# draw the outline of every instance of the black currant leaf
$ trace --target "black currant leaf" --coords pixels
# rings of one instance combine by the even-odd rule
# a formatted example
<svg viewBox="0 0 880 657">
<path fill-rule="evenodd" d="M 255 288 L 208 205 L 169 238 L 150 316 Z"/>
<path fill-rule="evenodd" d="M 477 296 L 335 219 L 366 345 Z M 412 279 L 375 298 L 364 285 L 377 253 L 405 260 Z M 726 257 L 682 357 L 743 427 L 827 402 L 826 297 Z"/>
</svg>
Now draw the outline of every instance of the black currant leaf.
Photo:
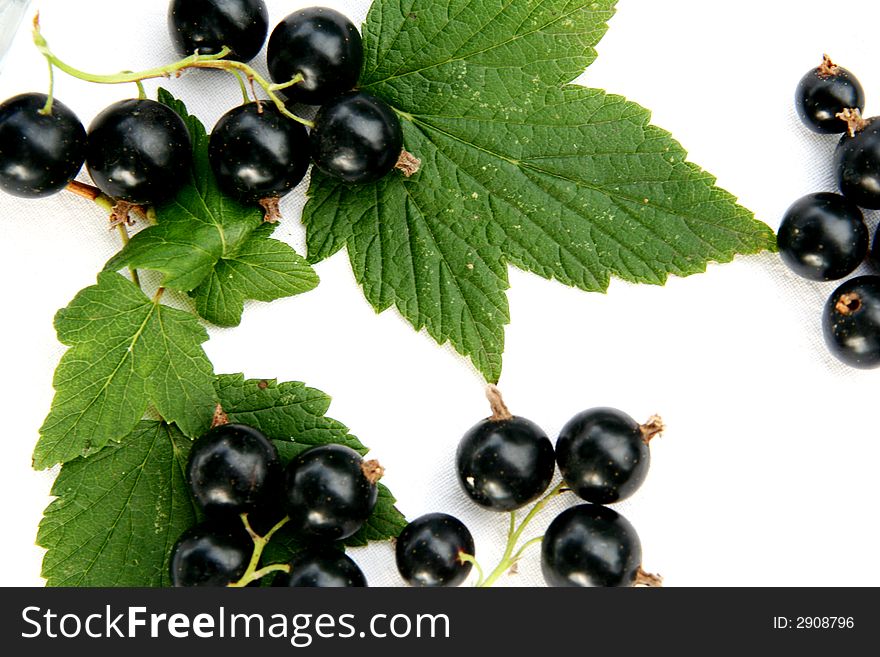
<svg viewBox="0 0 880 657">
<path fill-rule="evenodd" d="M 649 124 L 649 112 L 635 104 L 600 90 L 566 85 L 596 58 L 594 49 L 616 4 L 613 0 L 459 0 L 445 4 L 424 0 L 375 0 L 364 27 L 366 61 L 360 87 L 389 101 L 403 121 L 406 148 L 422 160 L 421 171 L 409 180 L 395 172 L 374 185 L 349 186 L 314 171 L 303 220 L 308 229 L 308 259 L 315 263 L 346 247 L 356 277 L 370 303 L 380 312 L 394 305 L 416 329 L 425 329 L 439 343 L 448 341 L 491 382 L 500 377 L 505 323 L 509 320 L 506 295 L 508 264 L 589 291 L 605 291 L 612 276 L 639 283 L 664 284 L 669 274 L 684 276 L 704 271 L 709 261 L 729 262 L 735 255 L 776 248 L 772 231 L 715 184 L 714 178 L 686 160 L 686 152 L 668 133 Z"/>
<path fill-rule="evenodd" d="M 175 422 L 187 436 L 199 436 L 210 424 L 217 399 L 212 365 L 200 345 L 208 339 L 206 331 L 191 314 L 167 307 L 148 297 L 135 285 L 118 274 L 105 271 L 98 276 L 97 284 L 81 291 L 68 306 L 56 314 L 55 325 L 59 340 L 70 347 L 62 357 L 54 376 L 55 396 L 49 414 L 40 430 L 40 437 L 34 452 L 34 468 L 41 469 L 91 454 L 112 442 L 118 442 L 131 433 L 151 404 L 168 422 Z"/>
<path fill-rule="evenodd" d="M 216 387 L 220 403 L 230 422 L 241 423 L 257 428 L 276 442 L 288 442 L 292 444 L 282 453 L 288 460 L 309 446 L 331 443 L 337 443 L 347 446 L 364 455 L 368 450 L 343 424 L 325 415 L 331 401 L 329 395 L 299 382 L 278 382 L 271 380 L 245 379 L 242 374 L 224 374 L 217 377 Z"/>
<path fill-rule="evenodd" d="M 330 397 L 320 391 L 296 382 L 276 382 L 272 380 L 246 379 L 240 374 L 217 376 L 217 389 L 223 409 L 231 422 L 243 423 L 258 428 L 273 440 L 285 465 L 298 454 L 312 446 L 330 443 L 345 444 L 363 455 L 369 450 L 340 423 L 325 415 L 330 403 Z M 345 541 L 345 546 L 364 546 L 370 541 L 380 541 L 396 537 L 406 524 L 405 517 L 394 507 L 395 499 L 387 487 L 379 483 L 377 504 L 370 518 L 362 529 Z M 287 528 L 282 528 L 272 540 L 264 553 L 263 563 L 275 563 L 287 561 L 297 552 L 302 549 L 302 545 Z"/>
<path fill-rule="evenodd" d="M 407 524 L 405 517 L 395 506 L 396 500 L 387 487 L 380 483 L 377 485 L 378 491 L 378 499 L 372 514 L 365 525 L 356 533 L 343 542 L 348 547 L 355 547 L 364 546 L 373 541 L 379 541 L 396 538 Z"/>
<path fill-rule="evenodd" d="M 191 443 L 176 427 L 157 421 L 142 421 L 118 444 L 108 446 L 90 458 L 73 460 L 63 465 L 51 492 L 56 498 L 46 509 L 39 528 L 37 544 L 47 549 L 42 572 L 49 586 L 169 586 L 168 561 L 171 548 L 180 534 L 196 522 L 196 510 L 185 481 L 184 471 Z"/>
<path fill-rule="evenodd" d="M 240 322 L 244 301 L 248 299 L 268 301 L 309 291 L 317 285 L 318 278 L 308 263 L 286 244 L 269 238 L 274 228 L 263 225 L 263 211 L 255 205 L 245 205 L 223 194 L 218 187 L 208 160 L 208 136 L 201 122 L 187 112 L 185 105 L 163 89 L 159 89 L 159 100 L 177 112 L 187 124 L 193 143 L 193 162 L 189 181 L 172 200 L 156 207 L 157 224 L 138 232 L 125 248 L 105 265 L 105 269 L 118 270 L 124 267 L 151 269 L 163 273 L 162 286 L 192 293 L 198 313 L 208 321 L 224 326 L 234 326 Z"/>
<path fill-rule="evenodd" d="M 254 231 L 235 254 L 219 260 L 207 278 L 189 294 L 194 298 L 198 314 L 211 323 L 222 326 L 236 326 L 240 323 L 245 300 L 269 301 L 299 294 L 315 288 L 319 282 L 315 271 L 288 244 L 269 238 L 275 227 L 265 223 Z"/>
</svg>

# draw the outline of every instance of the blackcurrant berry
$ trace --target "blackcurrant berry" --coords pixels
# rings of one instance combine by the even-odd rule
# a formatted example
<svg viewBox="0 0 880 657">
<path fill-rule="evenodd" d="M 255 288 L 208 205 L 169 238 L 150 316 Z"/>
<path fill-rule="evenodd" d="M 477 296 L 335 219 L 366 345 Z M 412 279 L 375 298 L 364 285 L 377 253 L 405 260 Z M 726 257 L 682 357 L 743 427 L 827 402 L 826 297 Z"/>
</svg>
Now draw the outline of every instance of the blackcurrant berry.
<svg viewBox="0 0 880 657">
<path fill-rule="evenodd" d="M 640 540 L 633 526 L 622 516 L 613 510 L 599 505 L 585 504 L 568 508 L 555 518 L 546 530 L 542 543 L 542 570 L 546 583 L 550 586 L 612 587 L 631 586 L 637 582 L 642 560 Z"/>
<path fill-rule="evenodd" d="M 183 533 L 172 548 L 170 560 L 170 575 L 173 586 L 179 587 L 202 586 L 225 586 L 239 580 L 246 571 L 253 552 L 253 543 L 237 519 L 234 523 L 226 525 L 209 522 L 200 524 Z"/>
<path fill-rule="evenodd" d="M 53 99 L 51 115 L 40 114 L 47 101 L 47 95 L 39 93 L 28 93 L 15 96 L 0 104 L 0 189 L 14 195 L 24 197 L 43 197 L 53 194 L 65 187 L 78 173 L 83 163 L 86 149 L 86 133 L 80 121 L 71 110 L 57 99 Z"/>
<path fill-rule="evenodd" d="M 455 517 L 440 513 L 431 513 L 420 517 L 409 523 L 398 536 L 395 547 L 396 561 L 399 573 L 409 585 L 424 587 L 454 587 L 462 583 L 467 577 L 473 564 L 461 560 L 460 555 L 475 555 L 475 547 L 472 535 L 462 522 Z"/>
<path fill-rule="evenodd" d="M 312 447 L 297 456 L 288 464 L 286 475 L 286 500 L 290 527 L 300 539 L 331 541 L 347 538 L 360 529 L 370 515 L 377 500 L 377 492 L 375 471 L 378 467 L 373 461 L 365 462 L 357 452 L 345 446 L 333 444 Z"/>
<path fill-rule="evenodd" d="M 284 116 L 274 105 L 251 103 L 234 108 L 222 116 L 214 127 L 209 143 L 209 160 L 219 185 L 224 192 L 244 201 L 254 201 L 270 197 L 281 197 L 295 187 L 304 177 L 310 163 L 309 142 L 307 131 L 303 125 Z"/>
<path fill-rule="evenodd" d="M 226 424 L 215 427 L 194 442 L 190 452 L 186 470 L 186 477 L 195 501 L 204 512 L 211 516 L 233 516 L 252 511 L 265 502 L 268 494 L 273 491 L 275 481 L 281 478 L 282 473 L 278 453 L 272 442 L 259 430 L 242 424 Z"/>
<path fill-rule="evenodd" d="M 151 204 L 170 198 L 181 188 L 187 179 L 187 172 L 191 159 L 191 141 L 185 123 L 173 110 L 155 101 L 144 99 L 130 99 L 117 102 L 104 109 L 93 121 L 89 129 L 86 163 L 93 180 L 104 193 L 114 198 L 138 204 Z"/>
<path fill-rule="evenodd" d="M 810 280 L 827 281 L 840 279 L 854 271 L 864 259 L 869 247 L 869 232 L 860 209 L 852 202 L 840 195 L 831 193 L 814 193 L 803 197 L 794 203 L 785 213 L 777 235 L 777 243 L 782 260 L 792 270 L 799 275 Z"/>
<path fill-rule="evenodd" d="M 662 430 L 662 423 L 656 417 L 644 425 L 640 425 L 628 415 L 616 409 L 608 408 L 592 408 L 579 413 L 566 423 L 562 429 L 556 443 L 556 458 L 565 484 L 583 499 L 598 504 L 610 504 L 626 499 L 638 489 L 646 478 L 650 463 L 648 441 Z"/>
<path fill-rule="evenodd" d="M 342 551 L 336 551 L 331 548 L 319 551 L 309 550 L 298 555 L 289 563 L 290 569 L 289 573 L 280 572 L 273 582 L 273 586 L 288 587 L 366 587 L 367 583 L 363 573 L 356 563 Z"/>
<path fill-rule="evenodd" d="M 856 368 L 868 369 L 880 366 L 880 276 L 861 276 L 846 281 L 835 290 L 825 305 L 823 317 L 823 326 L 825 341 L 832 354 L 846 364 Z"/>
<path fill-rule="evenodd" d="M 540 427 L 527 419 L 507 414 L 500 416 L 494 416 L 478 423 L 466 432 L 457 447 L 456 462 L 459 481 L 466 494 L 479 505 L 498 511 L 511 511 L 519 508 L 538 498 L 549 487 L 555 468 L 554 453 L 552 443 Z"/>
<path fill-rule="evenodd" d="M 264 0 L 171 0 L 168 12 L 168 26 L 173 41 L 178 51 L 184 56 L 196 53 L 209 55 L 218 54 L 225 45 L 232 52 L 226 57 L 246 63 L 259 52 L 265 41 L 268 30 L 268 12 Z"/>
<path fill-rule="evenodd" d="M 826 54 L 820 66 L 807 72 L 798 84 L 795 95 L 795 105 L 799 116 L 804 124 L 813 131 L 826 134 L 843 133 L 847 128 L 847 123 L 836 116 L 846 109 L 856 109 L 863 112 L 865 104 L 865 96 L 862 86 L 851 72 L 834 64 Z"/>
<path fill-rule="evenodd" d="M 625 499 L 634 493 L 645 480 L 651 463 L 651 454 L 647 443 L 664 428 L 659 418 L 654 417 L 642 426 L 625 413 L 613 408 L 591 408 L 576 415 L 565 424 L 556 441 L 556 461 L 565 484 L 581 498 L 596 504 L 611 504 Z"/>
<path fill-rule="evenodd" d="M 377 181 L 395 168 L 403 147 L 403 134 L 399 119 L 391 108 L 378 98 L 363 92 L 351 92 L 336 98 L 321 108 L 315 120 L 315 126 L 311 133 L 314 164 L 326 174 L 349 183 L 365 183 Z"/>
<path fill-rule="evenodd" d="M 880 121 L 877 116 L 863 121 L 856 113 L 852 121 L 853 134 L 847 134 L 842 137 L 834 153 L 834 166 L 840 191 L 848 199 L 863 208 L 880 209 Z"/>
<path fill-rule="evenodd" d="M 312 105 L 321 105 L 337 95 L 353 88 L 358 80 L 363 62 L 363 52 L 361 36 L 354 24 L 347 17 L 332 9 L 321 7 L 310 7 L 290 14 L 274 28 L 268 42 L 267 58 L 270 75 L 276 83 L 282 84 L 291 80 L 298 74 L 303 76 L 302 81 L 284 90 L 284 94 L 292 101 Z"/>
</svg>

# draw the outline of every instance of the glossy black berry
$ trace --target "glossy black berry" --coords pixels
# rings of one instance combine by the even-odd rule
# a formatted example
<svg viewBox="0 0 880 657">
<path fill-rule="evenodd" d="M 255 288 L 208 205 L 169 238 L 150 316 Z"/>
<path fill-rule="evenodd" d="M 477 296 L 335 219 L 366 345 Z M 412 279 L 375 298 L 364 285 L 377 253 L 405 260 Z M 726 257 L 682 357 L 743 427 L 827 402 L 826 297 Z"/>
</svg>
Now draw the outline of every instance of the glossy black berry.
<svg viewBox="0 0 880 657">
<path fill-rule="evenodd" d="M 833 164 L 840 190 L 843 195 L 860 207 L 872 209 L 880 209 L 880 120 L 876 117 L 867 119 L 853 136 L 847 134 L 842 137 L 835 151 Z"/>
<path fill-rule="evenodd" d="M 172 548 L 170 560 L 170 573 L 172 585 L 178 587 L 203 586 L 225 586 L 239 580 L 246 571 L 253 552 L 253 543 L 243 529 L 241 523 L 237 521 L 228 525 L 209 522 L 200 524 L 184 532 Z"/>
<path fill-rule="evenodd" d="M 275 481 L 281 478 L 281 467 L 277 451 L 271 441 L 257 429 L 242 424 L 226 424 L 215 427 L 195 441 L 191 449 L 186 470 L 187 481 L 196 502 L 205 513 L 212 516 L 236 516 L 242 513 L 250 512 L 265 502 L 268 494 L 274 490 Z"/>
<path fill-rule="evenodd" d="M 281 84 L 289 81 L 299 74 L 303 76 L 303 81 L 285 89 L 283 93 L 292 101 L 312 105 L 321 105 L 337 95 L 354 88 L 357 83 L 363 62 L 363 50 L 361 37 L 355 25 L 346 17 L 335 10 L 323 7 L 312 7 L 297 11 L 289 15 L 275 27 L 269 39 L 267 58 L 270 75 L 275 82 Z"/>
<path fill-rule="evenodd" d="M 303 125 L 284 116 L 274 105 L 263 103 L 261 109 L 255 102 L 234 108 L 222 116 L 213 129 L 209 143 L 209 160 L 219 186 L 228 194 L 245 201 L 254 201 L 269 197 L 280 197 L 294 188 L 304 177 L 310 162 L 310 151 L 308 133 Z"/>
<path fill-rule="evenodd" d="M 187 174 L 191 158 L 191 143 L 189 133 L 183 121 L 173 110 L 155 101 L 144 99 L 130 99 L 117 102 L 104 109 L 93 121 L 89 129 L 86 162 L 90 174 L 96 185 L 108 196 L 137 204 L 151 204 L 170 198 L 181 188 L 188 178 Z"/>
<path fill-rule="evenodd" d="M 311 132 L 313 159 L 316 166 L 328 175 L 349 183 L 365 183 L 377 181 L 394 169 L 403 148 L 403 132 L 398 117 L 388 105 L 379 99 L 364 92 L 351 92 L 338 97 L 322 107 L 315 120 L 315 126 Z"/>
<path fill-rule="evenodd" d="M 513 511 L 538 498 L 549 487 L 555 468 L 553 444 L 539 426 L 524 418 L 515 416 L 508 419 L 495 420 L 490 418 L 479 422 L 465 434 L 458 445 L 456 463 L 459 482 L 468 496 L 479 505 L 498 511 Z"/>
<path fill-rule="evenodd" d="M 226 58 L 247 62 L 259 52 L 265 41 L 268 30 L 268 12 L 264 0 L 171 0 L 168 12 L 168 25 L 172 40 L 181 56 L 191 55 L 196 52 L 207 55 L 218 54 L 225 45 L 233 51 Z"/>
<path fill-rule="evenodd" d="M 880 366 L 880 276 L 862 276 L 848 280 L 836 289 L 825 305 L 823 317 L 823 330 L 826 343 L 833 355 L 846 364 L 856 368 L 868 369 Z"/>
<path fill-rule="evenodd" d="M 47 100 L 47 95 L 39 93 L 26 93 L 11 98 L 0 104 L 0 189 L 10 194 L 23 197 L 43 197 L 56 193 L 78 174 L 85 157 L 86 143 L 86 133 L 80 121 L 71 110 L 57 99 L 53 99 L 51 115 L 40 114 Z"/>
<path fill-rule="evenodd" d="M 359 454 L 346 446 L 331 444 L 310 448 L 293 459 L 288 465 L 286 475 L 286 496 L 287 512 L 290 517 L 289 526 L 299 538 L 309 541 L 332 541 L 344 539 L 355 533 L 364 523 L 372 511 L 377 499 L 377 489 L 369 474 L 369 462 L 364 462 Z"/>
<path fill-rule="evenodd" d="M 622 516 L 613 510 L 600 505 L 584 504 L 567 509 L 557 516 L 546 530 L 542 543 L 542 571 L 547 585 L 557 587 L 612 587 L 631 586 L 636 583 L 642 560 L 640 540 L 633 526 Z"/>
<path fill-rule="evenodd" d="M 869 244 L 869 232 L 860 209 L 852 202 L 840 195 L 832 193 L 814 193 L 799 199 L 785 213 L 777 235 L 777 243 L 782 260 L 792 271 L 805 278 L 817 281 L 828 281 L 840 279 L 854 271 L 865 258 Z"/>
<path fill-rule="evenodd" d="M 410 522 L 398 536 L 395 547 L 396 561 L 399 573 L 409 585 L 424 587 L 450 587 L 459 586 L 467 577 L 473 565 L 469 562 L 462 562 L 460 558 L 462 554 L 474 556 L 475 552 L 474 541 L 469 531 L 459 519 L 443 513 L 431 513 L 420 517 Z"/>
<path fill-rule="evenodd" d="M 650 454 L 647 437 L 641 426 L 630 416 L 616 409 L 608 408 L 592 408 L 577 414 L 564 425 L 556 442 L 556 459 L 565 483 L 581 498 L 597 504 L 610 504 L 626 499 L 638 489 L 646 478 L 650 464 Z"/>
<path fill-rule="evenodd" d="M 366 587 L 367 583 L 363 573 L 356 563 L 343 552 L 331 549 L 317 550 L 308 550 L 298 555 L 289 563 L 290 569 L 289 573 L 280 572 L 273 582 L 273 586 L 288 587 Z"/>
<path fill-rule="evenodd" d="M 813 131 L 826 134 L 843 133 L 847 128 L 847 123 L 836 116 L 846 109 L 857 109 L 863 112 L 865 104 L 865 96 L 862 86 L 853 74 L 846 69 L 833 64 L 827 55 L 821 66 L 806 73 L 798 84 L 795 95 L 795 105 L 799 116 L 804 124 Z"/>
</svg>

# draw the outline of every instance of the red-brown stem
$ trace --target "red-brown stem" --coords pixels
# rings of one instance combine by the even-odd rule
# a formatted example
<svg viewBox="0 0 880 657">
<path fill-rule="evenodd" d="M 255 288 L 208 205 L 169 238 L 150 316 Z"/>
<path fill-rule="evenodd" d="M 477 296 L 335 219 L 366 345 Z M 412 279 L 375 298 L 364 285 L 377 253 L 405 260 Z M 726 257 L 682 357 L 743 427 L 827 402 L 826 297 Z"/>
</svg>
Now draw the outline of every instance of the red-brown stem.
<svg viewBox="0 0 880 657">
<path fill-rule="evenodd" d="M 212 429 L 221 426 L 225 425 L 229 423 L 229 419 L 227 415 L 220 404 L 218 403 L 215 408 L 212 420 L 211 427 Z"/>
<path fill-rule="evenodd" d="M 656 574 L 649 573 L 639 567 L 635 581 L 633 586 L 654 587 L 662 587 L 663 578 Z"/>
<path fill-rule="evenodd" d="M 640 425 L 640 430 L 642 434 L 643 440 L 646 444 L 649 444 L 651 440 L 661 434 L 665 430 L 665 426 L 659 415 L 652 415 L 645 424 Z"/>
<path fill-rule="evenodd" d="M 849 316 L 861 308 L 861 300 L 858 294 L 854 292 L 841 295 L 834 308 L 841 314 L 845 316 Z"/>
<path fill-rule="evenodd" d="M 829 77 L 838 73 L 839 68 L 831 59 L 827 54 L 823 54 L 823 60 L 817 70 L 817 72 L 820 77 Z"/>
<path fill-rule="evenodd" d="M 849 136 L 853 137 L 859 132 L 866 128 L 869 122 L 862 118 L 860 110 L 856 107 L 851 109 L 845 109 L 835 116 L 847 123 Z"/>
<path fill-rule="evenodd" d="M 367 479 L 370 483 L 375 485 L 384 475 L 385 470 L 378 460 L 370 460 L 362 462 L 361 469 Z"/>
<path fill-rule="evenodd" d="M 416 174 L 421 169 L 421 160 L 409 152 L 404 149 L 401 153 L 395 166 L 396 169 L 402 172 L 404 176 L 408 178 Z"/>
<path fill-rule="evenodd" d="M 65 189 L 70 192 L 89 200 L 94 201 L 101 195 L 101 191 L 96 187 L 72 179 L 67 185 Z"/>
<path fill-rule="evenodd" d="M 495 422 L 510 420 L 513 416 L 508 409 L 503 400 L 500 390 L 493 384 L 489 384 L 486 388 L 486 396 L 490 404 L 492 412 L 491 420 Z"/>
</svg>

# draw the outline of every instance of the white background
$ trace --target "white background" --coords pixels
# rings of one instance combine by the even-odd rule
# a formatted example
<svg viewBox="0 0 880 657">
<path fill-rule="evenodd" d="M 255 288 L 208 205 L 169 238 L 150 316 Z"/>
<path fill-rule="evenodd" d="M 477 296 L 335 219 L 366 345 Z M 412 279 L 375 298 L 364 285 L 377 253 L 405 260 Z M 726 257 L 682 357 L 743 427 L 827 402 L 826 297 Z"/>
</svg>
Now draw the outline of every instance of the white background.
<svg viewBox="0 0 880 657">
<path fill-rule="evenodd" d="M 880 585 L 877 469 L 880 458 L 877 413 L 879 372 L 849 370 L 828 356 L 821 336 L 820 309 L 835 285 L 810 283 L 789 273 L 772 253 L 738 259 L 662 288 L 613 282 L 608 295 L 583 293 L 512 269 L 510 276 L 511 317 L 501 387 L 513 412 L 536 421 L 552 438 L 573 413 L 595 405 L 616 405 L 641 421 L 657 411 L 669 430 L 653 443 L 651 475 L 637 495 L 618 507 L 641 533 L 645 569 L 663 574 L 667 585 Z M 705 0 L 621 0 L 595 62 L 580 82 L 619 93 L 653 110 L 654 122 L 674 133 L 697 162 L 775 230 L 787 205 L 808 192 L 834 189 L 829 160 L 836 139 L 808 133 L 796 120 L 791 96 L 801 75 L 828 53 L 859 76 L 868 94 L 868 115 L 880 111 L 880 3 L 855 0 L 842 15 L 825 1 Z M 487 413 L 481 380 L 466 361 L 413 330 L 392 310 L 376 316 L 354 282 L 345 252 L 316 266 L 322 282 L 316 291 L 292 299 L 248 306 L 240 328 L 211 330 L 206 349 L 217 371 L 304 381 L 333 395 L 330 414 L 350 426 L 387 468 L 387 481 L 408 518 L 434 510 L 458 514 L 474 532 L 479 560 L 489 568 L 501 553 L 506 518 L 474 507 L 458 489 L 452 472 L 455 446 L 464 431 Z M 0 400 L 3 416 L 1 469 L 3 585 L 40 585 L 41 550 L 32 544 L 55 472 L 32 472 L 29 458 L 52 398 L 52 373 L 63 351 L 52 330 L 52 315 L 93 279 L 118 244 L 98 209 L 73 195 L 32 202 L 0 194 L 0 289 L 2 293 Z M 39 5 L 45 34 L 56 53 L 80 68 L 97 72 L 148 68 L 175 60 L 166 31 L 164 1 L 46 1 Z M 194 72 L 166 83 L 209 126 L 240 98 L 236 83 L 221 74 Z M 46 88 L 47 72 L 23 25 L 0 74 L 0 98 Z M 87 124 L 103 106 L 135 93 L 134 86 L 98 87 L 57 74 L 56 93 Z M 372 585 L 400 585 L 389 545 L 353 551 Z M 304 253 L 304 234 L 298 219 L 303 200 L 301 190 L 284 201 L 285 220 L 275 235 Z M 505 585 L 541 585 L 538 550 L 533 549 Z M 366 15 L 368 0 L 324 1 L 360 23 Z M 305 2 L 268 0 L 272 25 Z M 555 513 L 547 511 L 528 535 L 542 531 Z M 254 63 L 265 70 L 264 53 Z"/>
</svg>

